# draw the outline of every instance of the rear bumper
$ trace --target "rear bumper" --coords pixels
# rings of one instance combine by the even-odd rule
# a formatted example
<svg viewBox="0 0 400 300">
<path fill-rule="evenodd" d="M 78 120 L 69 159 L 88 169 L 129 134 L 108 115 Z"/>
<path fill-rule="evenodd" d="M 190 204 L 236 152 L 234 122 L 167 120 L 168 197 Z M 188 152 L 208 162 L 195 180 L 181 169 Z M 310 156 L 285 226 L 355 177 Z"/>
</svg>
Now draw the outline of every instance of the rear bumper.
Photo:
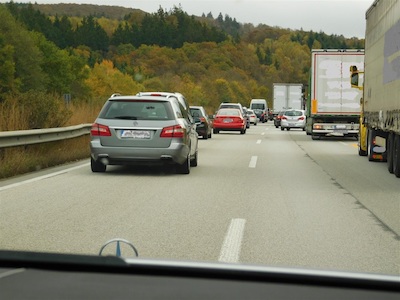
<svg viewBox="0 0 400 300">
<path fill-rule="evenodd" d="M 170 147 L 166 148 L 145 148 L 123 147 L 105 147 L 101 145 L 99 140 L 94 140 L 90 142 L 91 156 L 95 161 L 100 161 L 104 164 L 109 165 L 141 164 L 160 164 L 175 163 L 182 164 L 187 158 L 190 150 L 188 145 L 180 143 L 171 143 Z"/>
<path fill-rule="evenodd" d="M 227 130 L 237 131 L 244 130 L 246 126 L 246 124 L 237 125 L 225 124 L 221 123 L 219 124 L 214 124 L 213 128 L 217 130 L 224 130 L 229 131 Z"/>
<path fill-rule="evenodd" d="M 316 135 L 335 136 L 354 136 L 358 135 L 359 131 L 359 124 L 357 123 L 314 123 L 313 126 L 312 130 L 312 134 Z"/>
<path fill-rule="evenodd" d="M 306 124 L 305 122 L 292 122 L 282 121 L 281 119 L 280 124 L 280 126 L 284 128 L 305 128 Z"/>
</svg>

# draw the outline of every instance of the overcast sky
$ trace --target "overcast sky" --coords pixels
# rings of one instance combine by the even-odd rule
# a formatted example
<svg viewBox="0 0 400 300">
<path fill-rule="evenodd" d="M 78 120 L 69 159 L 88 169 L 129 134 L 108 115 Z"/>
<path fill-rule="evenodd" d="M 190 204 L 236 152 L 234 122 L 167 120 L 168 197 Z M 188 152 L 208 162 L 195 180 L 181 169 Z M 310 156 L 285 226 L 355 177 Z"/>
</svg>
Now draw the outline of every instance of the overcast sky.
<svg viewBox="0 0 400 300">
<path fill-rule="evenodd" d="M 355 36 L 363 39 L 365 35 L 365 13 L 375 0 L 174 0 L 89 0 L 37 0 L 29 2 L 46 3 L 81 3 L 103 5 L 114 5 L 140 9 L 150 13 L 156 12 L 161 7 L 167 10 L 180 5 L 184 11 L 191 15 L 201 16 L 203 13 L 208 14 L 210 11 L 215 19 L 221 12 L 223 16 L 228 15 L 232 18 L 236 18 L 239 23 L 250 23 L 257 25 L 261 23 L 272 26 L 278 26 L 284 28 L 310 30 L 317 32 L 322 31 L 328 34 L 344 35 L 346 37 L 351 37 Z M 13 2 L 28 2 L 30 1 L 18 0 Z M 5 1 L 1 0 L 1 2 L 9 2 L 9 0 Z"/>
</svg>

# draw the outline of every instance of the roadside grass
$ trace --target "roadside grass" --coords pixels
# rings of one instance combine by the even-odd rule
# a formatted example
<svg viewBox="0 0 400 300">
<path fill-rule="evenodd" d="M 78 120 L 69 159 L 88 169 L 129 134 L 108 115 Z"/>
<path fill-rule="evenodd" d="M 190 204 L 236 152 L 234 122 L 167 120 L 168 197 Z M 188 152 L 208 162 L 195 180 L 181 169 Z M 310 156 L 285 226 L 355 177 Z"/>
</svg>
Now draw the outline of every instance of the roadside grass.
<svg viewBox="0 0 400 300">
<path fill-rule="evenodd" d="M 90 151 L 89 147 L 90 137 L 87 135 L 81 137 L 55 142 L 16 147 L 0 149 L 0 180 L 18 175 L 23 174 L 58 165 L 68 162 L 76 161 L 90 157 Z"/>
<path fill-rule="evenodd" d="M 54 142 L 15 147 L 7 148 L 0 148 L 0 179 L 10 178 L 10 177 L 35 171 L 45 168 L 90 157 L 90 150 L 89 146 L 90 140 L 89 134 L 81 137 Z M 91 104 L 69 105 L 68 110 L 72 113 L 70 118 L 65 122 L 65 126 L 70 126 L 93 122 L 97 116 L 102 106 L 102 104 Z M 0 111 L 2 115 L 7 114 L 7 118 L 1 118 L 0 123 L 0 131 L 3 130 L 11 131 L 26 128 L 26 124 L 23 124 L 25 119 L 22 112 L 14 106 L 11 106 L 5 112 L 4 108 Z M 7 119 L 7 124 L 3 121 Z"/>
</svg>

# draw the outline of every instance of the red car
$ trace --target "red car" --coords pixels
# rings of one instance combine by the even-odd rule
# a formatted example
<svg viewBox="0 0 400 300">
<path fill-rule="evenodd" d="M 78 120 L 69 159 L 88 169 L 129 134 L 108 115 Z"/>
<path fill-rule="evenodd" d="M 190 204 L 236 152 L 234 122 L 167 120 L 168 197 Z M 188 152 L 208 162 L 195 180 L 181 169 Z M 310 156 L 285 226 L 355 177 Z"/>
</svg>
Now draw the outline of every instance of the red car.
<svg viewBox="0 0 400 300">
<path fill-rule="evenodd" d="M 229 108 L 223 108 L 219 109 L 213 121 L 213 133 L 216 134 L 220 131 L 240 131 L 241 134 L 245 134 L 246 130 L 246 121 L 243 116 L 239 109 Z"/>
</svg>

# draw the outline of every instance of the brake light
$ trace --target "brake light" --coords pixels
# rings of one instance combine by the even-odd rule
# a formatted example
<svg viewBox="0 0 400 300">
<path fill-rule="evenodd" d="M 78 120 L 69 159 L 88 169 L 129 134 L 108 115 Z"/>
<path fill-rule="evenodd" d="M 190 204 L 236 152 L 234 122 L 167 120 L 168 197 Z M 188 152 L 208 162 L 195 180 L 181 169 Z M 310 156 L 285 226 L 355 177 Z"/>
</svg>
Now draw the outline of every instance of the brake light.
<svg viewBox="0 0 400 300">
<path fill-rule="evenodd" d="M 185 129 L 183 128 L 179 125 L 175 125 L 175 126 L 164 127 L 161 132 L 160 137 L 168 138 L 177 137 L 184 137 L 185 133 Z"/>
<path fill-rule="evenodd" d="M 281 120 L 284 119 L 282 120 L 287 120 L 287 117 L 283 116 L 282 115 Z"/>
<path fill-rule="evenodd" d="M 304 120 L 304 117 L 299 117 L 298 120 Z"/>
<path fill-rule="evenodd" d="M 205 118 L 203 117 L 201 117 L 200 120 L 201 122 L 205 122 Z"/>
<path fill-rule="evenodd" d="M 108 126 L 99 124 L 98 123 L 94 123 L 92 126 L 91 131 L 91 135 L 94 136 L 111 136 L 111 132 Z"/>
</svg>

